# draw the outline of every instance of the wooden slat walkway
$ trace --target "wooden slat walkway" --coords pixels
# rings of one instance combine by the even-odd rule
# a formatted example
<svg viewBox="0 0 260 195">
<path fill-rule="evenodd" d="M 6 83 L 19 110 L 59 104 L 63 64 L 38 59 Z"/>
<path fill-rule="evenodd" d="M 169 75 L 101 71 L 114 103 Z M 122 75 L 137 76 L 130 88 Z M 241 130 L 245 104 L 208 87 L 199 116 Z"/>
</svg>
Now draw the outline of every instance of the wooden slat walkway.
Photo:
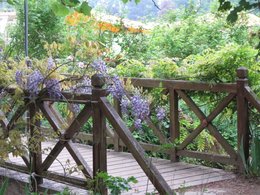
<svg viewBox="0 0 260 195">
<path fill-rule="evenodd" d="M 230 179 L 235 177 L 235 174 L 218 169 L 184 163 L 182 162 L 172 163 L 168 160 L 161 159 L 151 158 L 151 162 L 153 162 L 172 189 L 176 189 L 182 187 L 187 187 L 206 184 L 212 182 Z M 117 176 L 126 178 L 130 176 L 134 176 L 138 180 L 137 184 L 132 185 L 132 191 L 123 194 L 144 194 L 147 192 L 154 192 L 155 189 L 131 154 L 130 153 L 116 152 L 107 149 L 108 163 L 108 174 L 113 176 Z M 57 158 L 49 169 L 49 171 L 57 172 L 64 174 L 68 174 L 68 169 L 76 166 L 76 164 L 66 149 L 64 149 Z M 92 168 L 92 147 L 87 145 L 76 144 L 78 149 L 91 168 Z M 17 158 L 10 156 L 9 158 L 11 162 L 23 164 L 22 158 Z M 43 142 L 43 148 L 53 147 L 55 143 L 53 142 Z M 72 173 L 72 175 L 83 178 L 83 175 L 78 173 Z M 44 159 L 47 155 L 43 155 Z"/>
</svg>

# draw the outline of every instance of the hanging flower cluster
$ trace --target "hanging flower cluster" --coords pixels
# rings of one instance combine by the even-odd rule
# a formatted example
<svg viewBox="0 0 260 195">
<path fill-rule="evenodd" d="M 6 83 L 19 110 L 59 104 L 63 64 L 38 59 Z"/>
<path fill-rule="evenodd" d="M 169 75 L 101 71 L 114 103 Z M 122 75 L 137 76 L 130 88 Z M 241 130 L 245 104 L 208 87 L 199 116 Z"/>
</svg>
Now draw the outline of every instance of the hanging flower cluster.
<svg viewBox="0 0 260 195">
<path fill-rule="evenodd" d="M 143 98 L 140 94 L 135 95 L 129 99 L 127 96 L 125 89 L 124 89 L 122 81 L 120 80 L 118 76 L 110 77 L 107 74 L 107 67 L 105 62 L 101 60 L 96 60 L 98 61 L 94 61 L 91 65 L 97 72 L 102 74 L 108 78 L 112 84 L 108 86 L 108 90 L 112 96 L 116 98 L 121 102 L 121 106 L 123 113 L 129 113 L 129 110 L 131 110 L 131 113 L 134 118 L 134 122 L 135 128 L 139 129 L 142 127 L 142 123 L 146 117 L 148 117 L 150 113 L 149 108 L 149 102 Z"/>
<path fill-rule="evenodd" d="M 149 105 L 148 101 L 144 99 L 139 95 L 134 95 L 131 99 L 132 113 L 135 119 L 135 123 L 134 123 L 136 128 L 139 129 L 141 128 L 141 122 L 150 114 Z"/>
<path fill-rule="evenodd" d="M 27 80 L 27 88 L 26 88 L 30 94 L 30 96 L 34 96 L 38 95 L 39 91 L 40 84 L 42 83 L 44 78 L 40 71 L 38 70 L 33 71 L 28 77 Z"/>
<path fill-rule="evenodd" d="M 164 108 L 163 107 L 159 107 L 155 110 L 156 112 L 156 116 L 159 121 L 160 121 L 164 120 L 166 116 L 166 112 Z"/>
<path fill-rule="evenodd" d="M 108 69 L 105 62 L 100 59 L 96 59 L 90 66 L 97 72 L 103 74 L 108 81 L 107 83 L 112 83 L 107 88 L 111 95 L 116 98 L 120 101 L 121 108 L 123 113 L 131 115 L 134 119 L 134 124 L 136 129 L 140 129 L 144 120 L 149 116 L 150 112 L 149 103 L 139 92 L 135 93 L 131 96 L 128 95 L 125 90 L 122 82 L 118 76 L 109 77 L 108 73 Z M 33 70 L 28 76 L 22 71 L 17 71 L 15 76 L 16 82 L 20 87 L 26 90 L 30 93 L 30 97 L 36 97 L 42 89 L 46 89 L 47 93 L 51 98 L 58 99 L 62 97 L 61 90 L 60 81 L 56 78 L 55 78 L 53 73 L 56 69 L 55 61 L 50 57 L 47 61 L 46 65 L 47 69 L 47 75 L 45 78 L 39 70 Z M 91 82 L 90 77 L 84 76 L 82 80 L 70 88 L 72 92 L 80 94 L 91 94 L 92 90 Z M 156 115 L 159 121 L 163 120 L 166 115 L 164 108 L 156 108 Z M 71 109 L 77 114 L 80 110 L 79 104 L 71 104 Z M 32 66 L 28 68 L 32 69 Z"/>
<path fill-rule="evenodd" d="M 29 93 L 31 98 L 36 97 L 39 93 L 42 87 L 45 86 L 46 89 L 48 93 L 51 98 L 56 98 L 56 99 L 61 97 L 61 89 L 60 84 L 58 79 L 50 77 L 51 73 L 55 70 L 52 70 L 55 68 L 55 64 L 54 60 L 50 57 L 47 61 L 47 72 L 48 76 L 44 77 L 42 73 L 38 70 L 36 70 L 32 71 L 29 75 L 26 75 L 24 71 L 18 70 L 15 75 L 15 78 L 17 85 L 23 89 L 27 90 Z M 32 62 L 27 60 L 27 65 L 29 64 L 28 68 L 31 69 L 32 67 Z"/>
</svg>

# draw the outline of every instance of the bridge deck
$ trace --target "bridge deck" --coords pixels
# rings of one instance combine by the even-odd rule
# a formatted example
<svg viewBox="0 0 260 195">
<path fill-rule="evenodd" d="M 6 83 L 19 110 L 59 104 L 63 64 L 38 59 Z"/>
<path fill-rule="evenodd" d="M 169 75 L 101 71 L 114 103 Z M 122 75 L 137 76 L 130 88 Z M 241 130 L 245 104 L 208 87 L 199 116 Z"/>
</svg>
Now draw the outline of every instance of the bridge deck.
<svg viewBox="0 0 260 195">
<path fill-rule="evenodd" d="M 234 173 L 227 172 L 223 170 L 196 165 L 189 164 L 181 162 L 176 163 L 172 163 L 168 160 L 159 159 L 151 158 L 151 160 L 168 183 L 172 189 L 176 189 L 182 187 L 187 187 L 204 184 L 212 182 L 230 179 L 235 177 Z M 137 184 L 132 185 L 132 191 L 123 194 L 144 194 L 147 192 L 152 192 L 156 191 L 154 187 L 148 179 L 138 164 L 130 153 L 116 152 L 109 150 L 107 151 L 108 163 L 108 174 L 114 176 L 119 176 L 125 178 L 130 176 L 134 176 L 138 180 Z M 68 174 L 68 170 L 76 166 L 76 164 L 66 149 L 64 149 L 57 158 L 49 169 L 51 171 L 64 174 Z M 87 145 L 77 144 L 78 149 L 84 158 L 88 163 L 91 168 L 92 166 L 92 147 Z M 10 161 L 19 164 L 23 164 L 22 158 L 17 158 L 10 156 Z M 43 142 L 43 148 L 52 147 L 54 146 L 54 142 Z M 77 172 L 71 173 L 71 175 L 83 178 L 83 175 Z M 44 159 L 46 156 L 44 154 Z"/>
</svg>

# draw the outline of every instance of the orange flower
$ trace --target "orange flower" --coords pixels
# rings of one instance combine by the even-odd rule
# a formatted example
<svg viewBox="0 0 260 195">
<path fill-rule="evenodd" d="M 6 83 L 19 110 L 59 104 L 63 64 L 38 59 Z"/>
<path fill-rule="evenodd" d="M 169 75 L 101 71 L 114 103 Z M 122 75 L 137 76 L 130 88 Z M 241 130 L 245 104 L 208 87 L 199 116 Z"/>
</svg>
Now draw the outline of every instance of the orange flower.
<svg viewBox="0 0 260 195">
<path fill-rule="evenodd" d="M 67 24 L 71 26 L 75 26 L 79 24 L 80 23 L 87 23 L 89 21 L 89 17 L 84 15 L 85 14 L 79 13 L 75 11 L 76 12 L 74 12 L 66 17 L 65 20 Z"/>
</svg>

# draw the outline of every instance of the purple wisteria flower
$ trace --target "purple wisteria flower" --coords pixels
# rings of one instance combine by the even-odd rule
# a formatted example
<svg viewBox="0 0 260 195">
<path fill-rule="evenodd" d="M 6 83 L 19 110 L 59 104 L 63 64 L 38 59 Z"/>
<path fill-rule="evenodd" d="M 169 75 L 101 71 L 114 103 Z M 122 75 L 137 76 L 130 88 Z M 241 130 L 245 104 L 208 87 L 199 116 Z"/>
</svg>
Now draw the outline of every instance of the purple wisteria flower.
<svg viewBox="0 0 260 195">
<path fill-rule="evenodd" d="M 17 71 L 15 75 L 15 79 L 18 86 L 23 87 L 24 86 L 22 78 L 23 76 L 23 72 L 21 71 Z"/>
<path fill-rule="evenodd" d="M 60 98 L 62 96 L 59 82 L 57 79 L 46 79 L 44 83 L 48 92 L 48 94 L 49 94 L 51 98 Z"/>
<path fill-rule="evenodd" d="M 81 112 L 80 111 L 80 106 L 81 105 L 75 103 L 71 104 L 71 106 L 72 112 L 77 113 Z"/>
<path fill-rule="evenodd" d="M 132 113 L 135 118 L 135 126 L 136 128 L 140 128 L 140 119 L 141 121 L 143 120 L 148 116 L 150 112 L 149 108 L 149 104 L 147 100 L 143 99 L 140 95 L 135 95 L 131 98 L 132 112 Z"/>
<path fill-rule="evenodd" d="M 96 71 L 102 74 L 106 75 L 107 73 L 107 68 L 106 64 L 103 60 L 99 59 L 97 60 L 95 60 L 91 65 Z"/>
<path fill-rule="evenodd" d="M 55 63 L 52 57 L 49 57 L 47 61 L 48 61 L 47 71 L 48 70 L 50 70 L 54 68 L 55 67 Z"/>
<path fill-rule="evenodd" d="M 31 96 L 36 96 L 39 92 L 39 86 L 42 82 L 44 78 L 43 77 L 40 71 L 38 70 L 33 71 L 28 77 L 27 80 L 27 89 Z"/>
<path fill-rule="evenodd" d="M 87 77 L 84 77 L 82 81 L 71 88 L 73 91 L 73 92 L 77 93 L 86 94 L 91 94 L 92 90 L 91 81 L 92 80 Z"/>
<path fill-rule="evenodd" d="M 160 121 L 164 120 L 166 116 L 166 112 L 164 108 L 162 107 L 158 107 L 156 110 L 156 116 L 159 121 Z"/>
<path fill-rule="evenodd" d="M 122 83 L 118 76 L 116 76 L 112 78 L 113 84 L 114 85 L 110 85 L 108 88 L 108 93 L 109 91 L 112 95 L 114 97 L 120 100 L 121 100 L 124 95 L 125 95 L 125 91 Z"/>
<path fill-rule="evenodd" d="M 140 119 L 135 119 L 134 124 L 134 125 L 136 129 L 141 129 L 142 127 L 142 120 Z"/>
<path fill-rule="evenodd" d="M 121 103 L 120 104 L 122 113 L 127 114 L 129 113 L 129 108 L 130 110 L 131 103 L 128 98 L 124 97 L 121 99 Z"/>
</svg>

